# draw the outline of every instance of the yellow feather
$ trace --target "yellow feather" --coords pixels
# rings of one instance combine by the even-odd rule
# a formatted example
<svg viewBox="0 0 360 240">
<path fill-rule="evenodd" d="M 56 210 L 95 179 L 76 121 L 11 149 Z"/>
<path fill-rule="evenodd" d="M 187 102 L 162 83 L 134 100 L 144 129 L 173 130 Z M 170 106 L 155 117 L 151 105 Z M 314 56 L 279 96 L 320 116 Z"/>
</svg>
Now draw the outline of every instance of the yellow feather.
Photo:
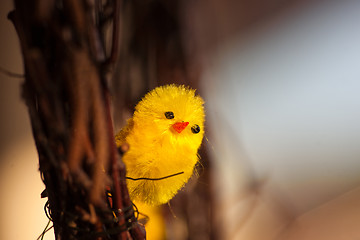
<svg viewBox="0 0 360 240">
<path fill-rule="evenodd" d="M 129 144 L 130 148 L 123 156 L 123 160 L 126 166 L 128 179 L 127 182 L 130 198 L 135 201 L 140 201 L 150 205 L 158 205 L 168 202 L 184 185 L 193 173 L 194 167 L 198 160 L 197 152 L 201 144 L 204 134 L 204 122 L 205 116 L 202 98 L 195 94 L 195 90 L 182 86 L 172 85 L 158 87 L 146 94 L 142 100 L 137 104 L 133 117 L 129 120 L 127 125 L 115 137 L 118 147 L 125 142 Z M 180 123 L 183 122 L 190 122 L 180 133 L 173 127 L 175 123 Z M 146 179 L 134 181 L 128 178 L 145 178 L 158 179 L 178 173 L 182 174 L 158 180 L 152 180 Z M 165 116 L 165 112 L 172 112 L 174 117 L 170 119 Z M 192 130 L 197 124 L 201 130 L 197 133 Z"/>
</svg>

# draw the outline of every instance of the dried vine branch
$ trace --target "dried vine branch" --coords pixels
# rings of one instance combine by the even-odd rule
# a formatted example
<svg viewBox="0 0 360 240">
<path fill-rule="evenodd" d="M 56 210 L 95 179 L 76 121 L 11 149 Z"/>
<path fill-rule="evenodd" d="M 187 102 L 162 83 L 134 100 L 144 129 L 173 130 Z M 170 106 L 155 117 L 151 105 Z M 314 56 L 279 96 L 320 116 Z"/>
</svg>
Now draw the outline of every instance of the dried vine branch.
<svg viewBox="0 0 360 240">
<path fill-rule="evenodd" d="M 109 73 L 105 68 L 107 64 L 112 64 L 116 59 L 118 42 L 119 0 L 110 1 L 115 8 L 111 16 L 114 21 L 112 50 L 110 57 L 106 58 L 105 45 L 101 34 L 106 26 L 98 23 L 99 15 L 105 15 L 102 7 L 103 1 L 57 0 L 15 0 L 15 10 L 9 14 L 9 18 L 13 21 L 20 39 L 25 69 L 25 82 L 23 86 L 23 96 L 28 107 L 34 137 L 39 156 L 39 164 L 45 185 L 48 198 L 50 215 L 54 225 L 56 239 L 145 239 L 144 229 L 137 223 L 133 208 L 127 192 L 124 166 L 114 144 L 109 95 L 106 84 Z"/>
</svg>

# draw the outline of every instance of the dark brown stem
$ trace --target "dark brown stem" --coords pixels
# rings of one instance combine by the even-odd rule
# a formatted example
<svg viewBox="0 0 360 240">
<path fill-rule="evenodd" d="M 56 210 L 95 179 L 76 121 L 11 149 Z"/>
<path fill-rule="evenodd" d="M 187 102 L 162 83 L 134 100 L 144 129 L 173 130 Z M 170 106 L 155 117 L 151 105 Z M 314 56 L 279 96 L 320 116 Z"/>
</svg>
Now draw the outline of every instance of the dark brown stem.
<svg viewBox="0 0 360 240">
<path fill-rule="evenodd" d="M 120 159 L 119 159 L 114 140 L 112 122 L 111 123 L 110 101 L 108 91 L 106 91 L 105 94 L 106 113 L 108 122 L 107 127 L 108 136 L 111 140 L 112 144 L 110 144 L 110 154 L 111 172 L 113 183 L 113 208 L 118 211 L 115 212 L 119 220 L 119 226 L 123 226 L 126 224 L 124 216 L 122 209 L 124 208 L 122 200 L 122 192 L 120 186 L 120 180 L 119 171 L 125 171 L 123 164 Z M 126 234 L 124 231 L 121 235 L 122 239 L 126 239 Z M 120 167 L 120 163 L 121 165 L 123 167 Z"/>
<path fill-rule="evenodd" d="M 119 50 L 120 30 L 120 14 L 121 4 L 121 0 L 114 0 L 113 3 L 113 20 L 112 39 L 112 45 L 110 55 L 105 64 L 106 65 L 113 65 L 116 61 L 118 57 Z"/>
</svg>

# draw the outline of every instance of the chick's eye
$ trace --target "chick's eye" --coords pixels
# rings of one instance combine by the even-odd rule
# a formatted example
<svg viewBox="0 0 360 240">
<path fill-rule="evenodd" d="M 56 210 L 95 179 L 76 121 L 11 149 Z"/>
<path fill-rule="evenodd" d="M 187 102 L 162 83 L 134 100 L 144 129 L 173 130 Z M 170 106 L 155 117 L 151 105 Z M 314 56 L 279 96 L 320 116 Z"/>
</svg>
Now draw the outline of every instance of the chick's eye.
<svg viewBox="0 0 360 240">
<path fill-rule="evenodd" d="M 174 117 L 174 113 L 170 111 L 166 112 L 165 113 L 165 117 L 168 119 L 173 119 Z"/>
<path fill-rule="evenodd" d="M 196 123 L 195 125 L 191 127 L 191 131 L 195 134 L 200 132 L 200 128 Z"/>
</svg>

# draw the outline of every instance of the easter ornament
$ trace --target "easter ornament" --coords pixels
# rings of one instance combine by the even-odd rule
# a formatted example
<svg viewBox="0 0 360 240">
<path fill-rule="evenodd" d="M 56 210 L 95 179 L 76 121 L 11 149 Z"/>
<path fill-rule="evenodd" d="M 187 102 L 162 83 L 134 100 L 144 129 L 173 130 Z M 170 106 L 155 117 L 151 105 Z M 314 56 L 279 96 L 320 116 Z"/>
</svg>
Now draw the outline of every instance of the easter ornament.
<svg viewBox="0 0 360 240">
<path fill-rule="evenodd" d="M 204 122 L 205 116 L 202 98 L 195 94 L 195 90 L 189 88 L 184 86 L 178 86 L 173 84 L 158 87 L 147 93 L 141 101 L 136 105 L 133 117 L 128 120 L 128 124 L 116 135 L 116 143 L 118 147 L 125 143 L 129 144 L 129 150 L 124 154 L 123 158 L 127 171 L 127 185 L 129 190 L 130 198 L 135 201 L 140 201 L 150 205 L 158 205 L 166 203 L 180 190 L 192 175 L 195 165 L 199 158 L 197 153 L 202 141 L 204 134 Z"/>
</svg>

